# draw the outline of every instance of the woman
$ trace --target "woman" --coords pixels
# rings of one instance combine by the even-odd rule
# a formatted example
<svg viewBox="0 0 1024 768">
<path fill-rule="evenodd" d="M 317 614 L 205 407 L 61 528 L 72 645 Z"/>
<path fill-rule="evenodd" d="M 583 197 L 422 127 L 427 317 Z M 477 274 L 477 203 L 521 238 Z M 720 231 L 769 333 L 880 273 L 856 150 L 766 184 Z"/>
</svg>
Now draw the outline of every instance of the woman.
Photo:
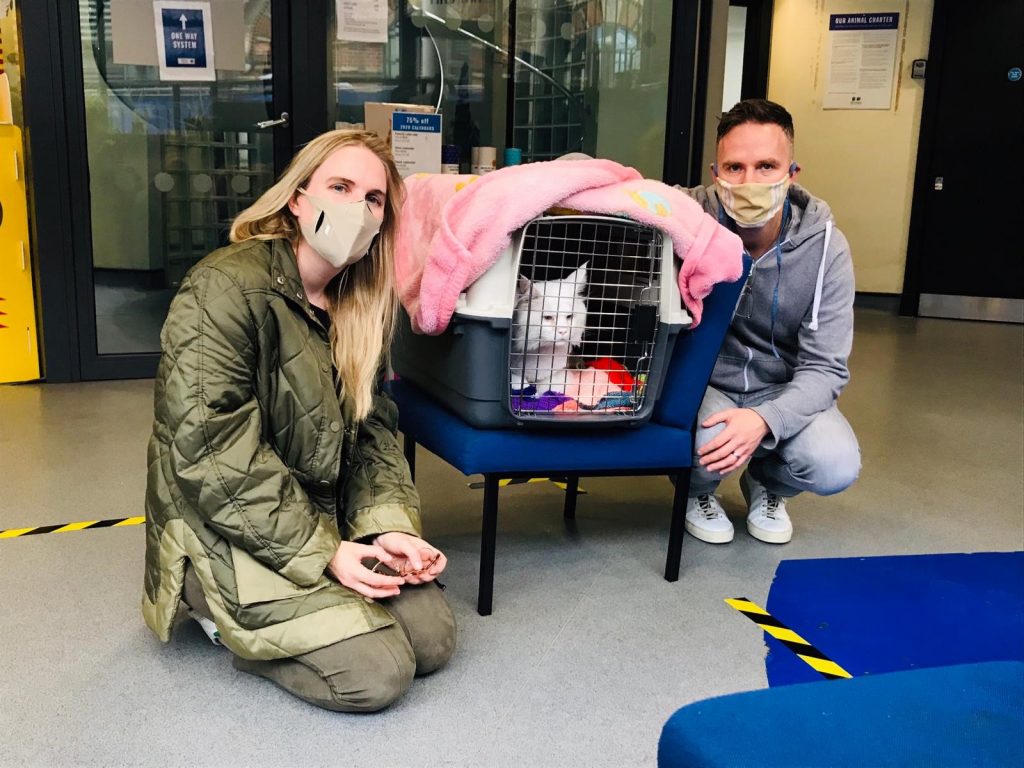
<svg viewBox="0 0 1024 768">
<path fill-rule="evenodd" d="M 296 156 L 280 180 L 233 222 L 230 245 L 211 254 L 191 270 L 171 306 L 162 334 L 162 356 L 155 387 L 155 422 L 148 452 L 146 573 L 143 611 L 147 624 L 166 643 L 182 598 L 191 611 L 214 621 L 238 669 L 268 678 L 307 702 L 338 711 L 373 711 L 388 706 L 403 694 L 414 677 L 444 666 L 454 649 L 455 618 L 435 582 L 447 559 L 420 537 L 419 501 L 397 441 L 395 405 L 374 391 L 391 337 L 397 304 L 393 283 L 393 250 L 403 185 L 385 143 L 369 132 L 332 131 L 313 140 Z"/>
</svg>

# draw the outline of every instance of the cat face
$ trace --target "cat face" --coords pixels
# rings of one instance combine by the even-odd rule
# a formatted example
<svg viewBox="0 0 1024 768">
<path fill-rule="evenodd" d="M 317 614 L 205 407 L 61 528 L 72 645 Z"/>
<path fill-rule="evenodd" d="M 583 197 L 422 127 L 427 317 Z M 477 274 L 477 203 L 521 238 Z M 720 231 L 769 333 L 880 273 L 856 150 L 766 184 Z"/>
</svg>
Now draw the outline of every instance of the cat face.
<svg viewBox="0 0 1024 768">
<path fill-rule="evenodd" d="M 534 347 L 542 341 L 571 347 L 580 343 L 586 324 L 586 304 L 582 297 L 586 287 L 587 265 L 585 264 L 562 280 L 532 281 L 520 276 L 517 291 L 517 301 L 514 321 L 517 340 L 527 347 Z"/>
</svg>

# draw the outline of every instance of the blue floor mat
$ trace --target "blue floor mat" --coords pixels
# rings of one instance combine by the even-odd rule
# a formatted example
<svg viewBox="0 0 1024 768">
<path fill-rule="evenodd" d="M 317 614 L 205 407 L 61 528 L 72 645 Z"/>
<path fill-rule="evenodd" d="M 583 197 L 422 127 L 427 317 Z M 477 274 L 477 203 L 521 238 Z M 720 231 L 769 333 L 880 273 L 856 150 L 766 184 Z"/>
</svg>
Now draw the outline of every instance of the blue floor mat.
<svg viewBox="0 0 1024 768">
<path fill-rule="evenodd" d="M 771 613 L 855 677 L 886 672 L 999 660 L 1024 660 L 1024 552 L 794 560 L 781 561 L 765 607 Z M 769 649 L 766 664 L 769 685 L 774 686 L 821 680 L 821 676 L 775 639 L 765 635 Z"/>
</svg>

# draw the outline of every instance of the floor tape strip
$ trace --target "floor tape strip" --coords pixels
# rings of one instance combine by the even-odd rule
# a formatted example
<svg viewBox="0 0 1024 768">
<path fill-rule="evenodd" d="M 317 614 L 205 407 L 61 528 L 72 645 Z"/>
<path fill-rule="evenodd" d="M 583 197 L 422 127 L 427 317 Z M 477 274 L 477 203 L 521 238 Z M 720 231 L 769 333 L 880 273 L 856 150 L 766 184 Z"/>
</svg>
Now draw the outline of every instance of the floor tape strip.
<svg viewBox="0 0 1024 768">
<path fill-rule="evenodd" d="M 0 539 L 15 538 L 25 536 L 49 533 L 60 533 L 110 527 L 124 527 L 142 524 L 146 521 L 144 516 L 135 517 L 75 522 L 57 525 L 38 526 L 34 527 L 0 530 Z"/>
<path fill-rule="evenodd" d="M 792 630 L 762 608 L 745 598 L 724 599 L 726 603 L 748 618 L 794 653 L 807 664 L 827 679 L 851 678 L 852 675 Z"/>
</svg>

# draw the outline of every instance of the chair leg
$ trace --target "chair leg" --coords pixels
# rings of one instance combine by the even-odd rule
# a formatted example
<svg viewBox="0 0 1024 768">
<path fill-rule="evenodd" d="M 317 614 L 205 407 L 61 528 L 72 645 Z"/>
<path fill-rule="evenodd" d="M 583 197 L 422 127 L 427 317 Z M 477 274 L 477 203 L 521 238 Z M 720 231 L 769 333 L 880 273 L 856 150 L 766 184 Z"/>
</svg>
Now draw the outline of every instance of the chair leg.
<svg viewBox="0 0 1024 768">
<path fill-rule="evenodd" d="M 567 520 L 575 520 L 576 505 L 578 493 L 578 489 L 579 475 L 569 475 L 566 479 L 566 485 L 563 516 Z"/>
<path fill-rule="evenodd" d="M 685 513 L 686 503 L 689 491 L 691 472 L 689 467 L 676 474 L 668 548 L 665 572 L 665 579 L 670 582 L 678 581 L 681 559 L 681 553 L 685 529 Z"/>
<path fill-rule="evenodd" d="M 483 519 L 482 523 L 481 550 L 478 596 L 478 615 L 489 616 L 492 612 L 498 505 L 499 476 L 494 474 L 485 474 L 484 480 Z"/>
<path fill-rule="evenodd" d="M 415 482 L 415 468 L 416 446 L 416 441 L 407 433 L 403 433 L 404 440 L 403 444 L 405 457 L 409 467 L 411 479 Z"/>
</svg>

